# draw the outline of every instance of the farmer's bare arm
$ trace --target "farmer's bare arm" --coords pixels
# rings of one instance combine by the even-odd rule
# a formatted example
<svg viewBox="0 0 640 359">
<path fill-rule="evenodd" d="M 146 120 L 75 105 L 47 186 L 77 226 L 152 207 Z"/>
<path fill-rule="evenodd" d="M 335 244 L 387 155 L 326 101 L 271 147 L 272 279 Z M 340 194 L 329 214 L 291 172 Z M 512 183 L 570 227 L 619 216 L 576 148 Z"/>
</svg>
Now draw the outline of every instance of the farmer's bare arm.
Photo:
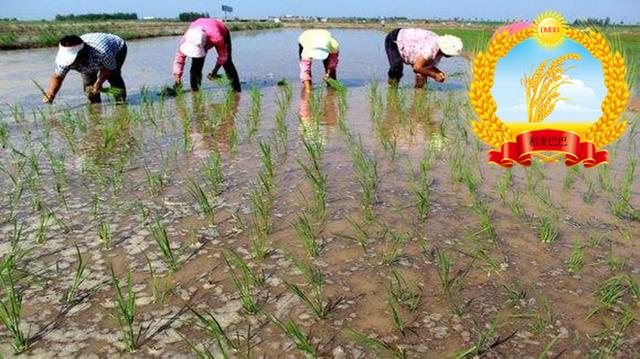
<svg viewBox="0 0 640 359">
<path fill-rule="evenodd" d="M 428 65 L 428 61 L 423 57 L 419 57 L 413 66 L 414 72 L 420 74 L 424 76 L 430 77 L 439 82 L 443 82 L 445 80 L 446 76 L 444 72 L 440 71 L 437 67 Z"/>
<path fill-rule="evenodd" d="M 101 69 L 98 74 L 97 79 L 93 87 L 94 92 L 99 92 L 102 87 L 102 86 L 106 80 L 110 77 L 113 72 L 111 70 L 105 69 Z"/>
<path fill-rule="evenodd" d="M 48 88 L 43 98 L 43 102 L 47 103 L 51 103 L 53 101 L 61 86 L 65 77 L 66 76 L 55 73 L 51 76 Z"/>
</svg>

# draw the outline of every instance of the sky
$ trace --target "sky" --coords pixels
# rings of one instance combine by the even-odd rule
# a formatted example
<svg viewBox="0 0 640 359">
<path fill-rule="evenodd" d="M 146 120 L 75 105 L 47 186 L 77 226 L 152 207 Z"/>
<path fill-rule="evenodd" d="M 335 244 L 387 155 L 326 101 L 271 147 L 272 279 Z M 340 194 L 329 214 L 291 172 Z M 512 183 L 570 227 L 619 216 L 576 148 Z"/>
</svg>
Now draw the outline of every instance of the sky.
<svg viewBox="0 0 640 359">
<path fill-rule="evenodd" d="M 584 47 L 572 40 L 568 40 L 555 49 L 544 48 L 534 39 L 529 39 L 516 46 L 503 58 L 498 61 L 495 72 L 495 80 L 492 92 L 498 108 L 496 115 L 505 122 L 527 122 L 525 99 L 525 93 L 520 81 L 524 74 L 537 67 L 543 61 L 548 59 L 553 60 L 567 53 L 576 53 L 580 55 L 581 60 L 568 60 L 564 63 L 567 70 L 565 74 L 570 83 L 559 87 L 560 98 L 567 98 L 569 101 L 559 101 L 551 115 L 544 122 L 593 122 L 599 118 L 601 114 L 600 105 L 606 93 L 604 84 L 602 66 Z"/>
<path fill-rule="evenodd" d="M 100 0 L 96 1 L 78 0 L 0 0 L 0 18 L 37 19 L 51 19 L 57 14 L 78 14 L 92 12 L 135 12 L 141 17 L 149 16 L 158 17 L 176 17 L 179 12 L 190 11 L 209 12 L 212 17 L 221 17 L 220 5 L 225 4 L 234 7 L 234 15 L 249 18 L 257 18 L 289 14 L 293 15 L 331 17 L 352 16 L 374 17 L 383 16 L 403 16 L 413 18 L 476 18 L 498 20 L 521 19 L 531 19 L 541 12 L 549 10 L 559 11 L 570 21 L 577 18 L 597 17 L 601 18 L 610 17 L 614 22 L 640 23 L 640 0 L 551 0 L 508 1 L 486 0 L 482 1 L 466 0 L 448 0 L 444 1 L 422 0 L 323 0 L 319 1 L 303 0 L 176 0 Z"/>
</svg>

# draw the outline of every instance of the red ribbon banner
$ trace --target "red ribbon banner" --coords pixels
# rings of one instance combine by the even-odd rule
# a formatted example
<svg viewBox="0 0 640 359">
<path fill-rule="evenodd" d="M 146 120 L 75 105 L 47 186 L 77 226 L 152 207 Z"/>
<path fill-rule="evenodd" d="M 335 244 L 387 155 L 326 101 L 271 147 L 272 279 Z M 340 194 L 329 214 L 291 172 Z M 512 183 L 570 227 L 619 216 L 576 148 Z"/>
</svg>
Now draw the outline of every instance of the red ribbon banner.
<svg viewBox="0 0 640 359">
<path fill-rule="evenodd" d="M 592 142 L 580 142 L 580 137 L 575 133 L 566 131 L 550 129 L 542 129 L 523 132 L 516 136 L 516 142 L 506 142 L 501 146 L 500 150 L 490 150 L 488 162 L 492 163 L 505 167 L 512 167 L 514 162 L 526 167 L 532 163 L 532 152 L 563 152 L 565 155 L 565 164 L 570 167 L 582 162 L 586 168 L 593 167 L 603 163 L 607 163 L 607 151 L 603 150 L 597 151 Z"/>
</svg>

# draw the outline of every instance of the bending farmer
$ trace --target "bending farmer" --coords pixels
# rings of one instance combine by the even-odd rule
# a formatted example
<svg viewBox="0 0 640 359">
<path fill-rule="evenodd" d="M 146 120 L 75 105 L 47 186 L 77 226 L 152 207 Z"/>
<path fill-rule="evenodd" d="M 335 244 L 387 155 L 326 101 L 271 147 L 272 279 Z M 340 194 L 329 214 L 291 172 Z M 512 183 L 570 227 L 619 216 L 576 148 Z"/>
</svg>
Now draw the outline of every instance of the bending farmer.
<svg viewBox="0 0 640 359">
<path fill-rule="evenodd" d="M 116 35 L 104 33 L 90 33 L 80 36 L 73 35 L 63 37 L 59 43 L 59 49 L 55 61 L 55 71 L 51 78 L 48 88 L 43 98 L 43 102 L 52 103 L 70 69 L 82 73 L 83 87 L 88 98 L 91 103 L 101 103 L 100 92 L 105 81 L 109 81 L 116 101 L 120 102 L 126 100 L 126 87 L 120 71 L 127 55 L 127 47 L 125 41 Z"/>
<path fill-rule="evenodd" d="M 410 28 L 402 29 L 398 28 L 391 31 L 387 36 L 385 40 L 385 48 L 388 58 L 390 67 L 388 72 L 389 82 L 390 86 L 397 86 L 403 74 L 403 64 L 411 64 L 416 75 L 415 88 L 422 88 L 424 85 L 428 76 L 439 82 L 444 82 L 447 75 L 436 67 L 440 61 L 442 57 L 460 56 L 463 45 L 461 40 L 457 37 L 450 35 L 446 35 L 440 36 L 430 31 L 416 28 Z"/>
<path fill-rule="evenodd" d="M 206 53 L 215 46 L 218 55 L 216 63 L 212 71 L 208 75 L 208 79 L 219 78 L 218 72 L 221 66 L 230 80 L 234 91 L 241 92 L 240 82 L 237 71 L 232 61 L 232 57 L 231 40 L 229 31 L 222 21 L 215 19 L 205 18 L 201 18 L 191 23 L 186 32 L 181 39 L 173 64 L 173 74 L 175 82 L 175 86 L 181 86 L 186 57 L 192 58 L 191 62 L 190 77 L 191 90 L 196 91 L 200 89 L 202 77 L 202 71 L 204 66 Z"/>
<path fill-rule="evenodd" d="M 305 90 L 309 91 L 312 87 L 312 59 L 322 60 L 325 70 L 325 80 L 330 79 L 336 79 L 336 69 L 338 64 L 339 46 L 338 42 L 334 39 L 329 31 L 318 29 L 304 31 L 298 38 L 299 45 L 300 73 L 300 78 L 303 83 Z"/>
</svg>

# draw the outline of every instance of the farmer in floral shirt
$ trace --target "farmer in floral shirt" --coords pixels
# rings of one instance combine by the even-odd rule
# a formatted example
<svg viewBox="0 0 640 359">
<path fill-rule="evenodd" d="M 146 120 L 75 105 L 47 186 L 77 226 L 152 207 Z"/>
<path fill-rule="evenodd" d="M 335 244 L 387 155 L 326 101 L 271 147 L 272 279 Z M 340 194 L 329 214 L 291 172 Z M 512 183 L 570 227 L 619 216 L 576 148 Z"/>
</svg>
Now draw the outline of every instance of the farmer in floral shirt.
<svg viewBox="0 0 640 359">
<path fill-rule="evenodd" d="M 430 31 L 416 28 L 410 28 L 402 29 L 398 28 L 391 31 L 387 36 L 385 40 L 385 48 L 388 58 L 390 67 L 388 72 L 389 82 L 390 86 L 397 86 L 403 74 L 403 68 L 404 64 L 411 65 L 416 76 L 415 88 L 423 88 L 427 77 L 431 77 L 438 82 L 444 82 L 447 75 L 436 67 L 439 63 L 442 57 L 460 56 L 462 49 L 462 41 L 457 37 L 450 35 L 446 35 L 440 36 Z"/>
</svg>

